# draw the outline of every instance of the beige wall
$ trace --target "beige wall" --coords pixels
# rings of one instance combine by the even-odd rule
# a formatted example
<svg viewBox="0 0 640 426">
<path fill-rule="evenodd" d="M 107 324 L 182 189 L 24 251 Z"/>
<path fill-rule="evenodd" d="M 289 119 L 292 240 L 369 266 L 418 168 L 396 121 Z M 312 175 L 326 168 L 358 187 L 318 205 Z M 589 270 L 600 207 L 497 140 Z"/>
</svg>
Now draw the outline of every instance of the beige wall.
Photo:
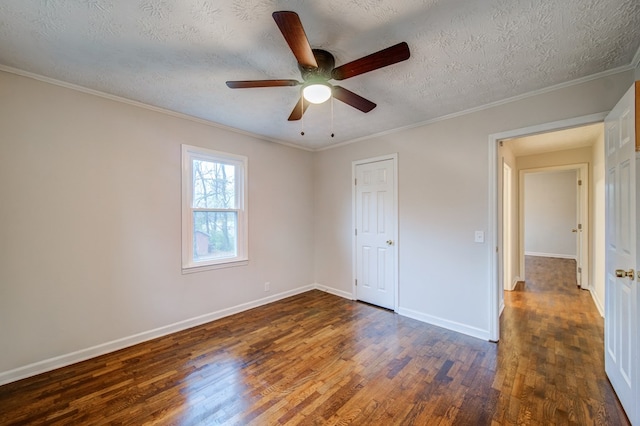
<svg viewBox="0 0 640 426">
<path fill-rule="evenodd" d="M 138 332 L 147 338 L 163 327 L 180 327 L 248 303 L 260 303 L 265 297 L 285 294 L 313 284 L 313 210 L 312 153 L 261 140 L 197 122 L 102 98 L 0 71 L 0 343 L 0 373 L 52 359 L 43 368 L 136 341 Z M 245 266 L 181 275 L 181 147 L 183 143 L 249 156 L 249 265 Z M 269 294 L 263 290 L 266 280 L 272 285 Z M 26 373 L 39 370 L 38 364 Z"/>
<path fill-rule="evenodd" d="M 352 285 L 351 161 L 397 152 L 399 168 L 399 297 L 400 313 L 484 338 L 488 336 L 491 313 L 490 308 L 490 251 L 496 248 L 473 242 L 474 231 L 489 229 L 489 204 L 488 135 L 610 110 L 632 82 L 632 71 L 622 73 L 557 90 L 459 117 L 381 136 L 333 149 L 318 152 L 315 158 L 315 179 L 316 233 L 315 272 L 317 282 L 350 293 Z"/>
<path fill-rule="evenodd" d="M 631 84 L 633 72 L 629 71 L 454 118 L 314 153 L 289 148 L 209 125 L 0 72 L 0 339 L 4 343 L 0 361 L 0 380 L 18 370 L 31 373 L 77 359 L 256 304 L 319 284 L 341 294 L 351 294 L 351 161 L 397 152 L 399 156 L 399 243 L 400 313 L 486 339 L 490 317 L 489 253 L 496 248 L 473 242 L 474 231 L 489 229 L 488 134 L 609 110 Z M 180 147 L 184 143 L 249 156 L 249 266 L 184 275 L 180 274 Z M 264 293 L 265 281 L 271 282 L 271 293 Z"/>
<path fill-rule="evenodd" d="M 585 147 L 582 148 L 567 150 L 517 157 L 517 167 L 518 171 L 529 169 L 533 169 L 547 167 L 561 166 L 580 163 L 590 163 L 592 160 L 592 147 Z"/>
</svg>

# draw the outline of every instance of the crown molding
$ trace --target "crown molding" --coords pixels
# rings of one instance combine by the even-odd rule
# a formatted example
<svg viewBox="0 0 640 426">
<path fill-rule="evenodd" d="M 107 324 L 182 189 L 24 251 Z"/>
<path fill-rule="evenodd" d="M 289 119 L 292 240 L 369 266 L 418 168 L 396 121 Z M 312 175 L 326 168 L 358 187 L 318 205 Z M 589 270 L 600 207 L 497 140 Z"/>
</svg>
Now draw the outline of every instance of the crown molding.
<svg viewBox="0 0 640 426">
<path fill-rule="evenodd" d="M 251 137 L 256 139 L 310 152 L 318 152 L 337 148 L 359 142 L 385 136 L 455 118 L 514 102 L 546 93 L 635 69 L 640 61 L 640 46 L 633 59 L 631 64 L 551 86 L 489 103 L 472 108 L 423 121 L 409 125 L 319 148 L 310 148 L 267 137 L 185 114 L 162 108 L 81 86 L 0 64 L 0 71 L 18 75 L 73 90 L 141 108 L 212 127 Z"/>
<path fill-rule="evenodd" d="M 286 142 L 280 140 L 267 137 L 225 125 L 186 114 L 158 107 L 141 102 L 74 84 L 70 83 L 0 64 L 0 71 L 5 72 L 40 81 L 50 84 L 99 97 L 113 101 L 130 105 L 163 114 L 219 129 L 254 138 L 263 141 L 275 143 L 297 149 L 308 151 L 314 151 L 311 149 Z"/>
<path fill-rule="evenodd" d="M 631 68 L 635 69 L 636 67 L 637 69 L 640 64 L 640 44 L 632 60 L 631 64 Z"/>
<path fill-rule="evenodd" d="M 566 82 L 550 86 L 523 94 L 468 109 L 458 112 L 445 115 L 406 126 L 339 143 L 325 147 L 316 149 L 313 151 L 321 151 L 341 147 L 347 145 L 412 129 L 474 113 L 495 107 L 518 101 L 528 98 L 573 86 L 601 78 L 632 70 L 636 67 L 630 65 L 620 67 L 616 68 Z M 638 52 L 633 60 L 637 62 Z"/>
</svg>

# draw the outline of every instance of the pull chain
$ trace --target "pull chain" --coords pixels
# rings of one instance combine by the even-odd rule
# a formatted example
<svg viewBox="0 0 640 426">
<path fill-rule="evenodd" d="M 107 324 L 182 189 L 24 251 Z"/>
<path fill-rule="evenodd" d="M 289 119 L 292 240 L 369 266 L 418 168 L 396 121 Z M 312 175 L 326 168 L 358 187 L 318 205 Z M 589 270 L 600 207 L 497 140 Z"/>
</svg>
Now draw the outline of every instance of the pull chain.
<svg viewBox="0 0 640 426">
<path fill-rule="evenodd" d="M 334 100 L 332 95 L 331 97 L 331 136 L 333 139 L 334 135 Z"/>
<path fill-rule="evenodd" d="M 304 100 L 305 102 L 304 96 L 301 95 L 300 101 L 301 115 L 301 131 L 300 133 L 303 137 L 305 133 L 304 130 Z M 331 114 L 331 135 L 332 139 L 335 136 L 334 131 L 334 99 L 332 95 L 330 99 L 331 105 L 330 104 Z"/>
<path fill-rule="evenodd" d="M 301 135 L 304 136 L 304 97 L 301 92 L 300 104 L 301 106 Z"/>
</svg>

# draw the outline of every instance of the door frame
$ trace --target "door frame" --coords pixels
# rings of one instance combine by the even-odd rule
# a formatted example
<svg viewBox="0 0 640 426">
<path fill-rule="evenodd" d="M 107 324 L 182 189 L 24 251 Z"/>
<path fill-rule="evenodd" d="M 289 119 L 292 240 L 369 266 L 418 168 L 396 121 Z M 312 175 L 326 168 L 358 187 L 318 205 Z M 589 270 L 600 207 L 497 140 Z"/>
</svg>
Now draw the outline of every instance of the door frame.
<svg viewBox="0 0 640 426">
<path fill-rule="evenodd" d="M 513 255 L 514 251 L 512 242 L 514 233 L 513 220 L 513 178 L 514 172 L 512 167 L 503 159 L 502 172 L 502 216 L 502 243 L 503 251 L 502 266 L 501 270 L 502 274 L 503 290 L 512 290 L 515 284 L 513 281 L 514 276 L 513 271 Z M 504 298 L 499 296 L 500 304 L 500 314 L 504 308 Z"/>
<path fill-rule="evenodd" d="M 392 207 L 395 217 L 392 226 L 392 231 L 395 249 L 393 255 L 394 270 L 393 275 L 394 312 L 397 312 L 399 308 L 399 287 L 398 283 L 399 269 L 399 248 L 400 240 L 398 236 L 399 211 L 398 207 L 398 153 L 392 153 L 392 154 L 352 161 L 352 176 L 351 180 L 352 194 L 352 230 L 351 234 L 352 238 L 352 300 L 357 300 L 357 294 L 356 284 L 357 274 L 357 239 L 355 232 L 357 222 L 356 211 L 356 201 L 357 197 L 355 181 L 356 177 L 356 167 L 360 165 L 388 160 L 392 160 L 393 164 L 394 184 L 393 207 Z"/>
<path fill-rule="evenodd" d="M 526 280 L 525 255 L 525 228 L 524 205 L 526 194 L 524 188 L 524 176 L 531 173 L 539 173 L 574 170 L 576 171 L 576 178 L 584 182 L 579 189 L 576 184 L 576 194 L 577 206 L 576 204 L 577 223 L 582 223 L 582 236 L 581 240 L 576 235 L 576 242 L 580 241 L 581 243 L 579 250 L 576 254 L 578 265 L 582 267 L 581 284 L 581 288 L 589 290 L 591 289 L 589 273 L 590 268 L 589 257 L 590 220 L 589 213 L 589 163 L 576 163 L 572 164 L 525 169 L 519 170 L 518 195 L 518 215 L 519 253 L 518 257 L 519 267 L 519 275 L 521 280 Z"/>
<path fill-rule="evenodd" d="M 498 186 L 498 167 L 502 167 L 502 163 L 498 161 L 498 146 L 500 141 L 506 139 L 526 136 L 560 130 L 603 122 L 608 113 L 602 112 L 593 114 L 531 126 L 488 135 L 488 174 L 489 180 L 488 193 L 488 215 L 489 219 L 487 237 L 488 235 L 489 278 L 488 282 L 489 286 L 488 292 L 489 300 L 489 340 L 498 342 L 500 335 L 499 318 L 500 312 L 499 293 L 504 287 L 502 276 L 498 268 L 503 264 L 502 243 L 498 238 L 502 225 L 498 220 L 498 213 L 502 206 L 498 206 L 498 195 L 501 190 Z"/>
</svg>

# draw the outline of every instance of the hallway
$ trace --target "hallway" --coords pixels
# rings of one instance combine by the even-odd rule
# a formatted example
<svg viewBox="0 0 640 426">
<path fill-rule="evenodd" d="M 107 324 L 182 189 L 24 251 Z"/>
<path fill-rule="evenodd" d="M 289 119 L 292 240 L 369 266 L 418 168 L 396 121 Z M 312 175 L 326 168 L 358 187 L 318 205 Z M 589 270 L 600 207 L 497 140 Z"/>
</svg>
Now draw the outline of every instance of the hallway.
<svg viewBox="0 0 640 426">
<path fill-rule="evenodd" d="M 507 372 L 502 389 L 503 395 L 511 387 L 508 419 L 514 420 L 517 411 L 517 423 L 526 422 L 527 418 L 534 419 L 534 423 L 541 419 L 558 424 L 594 424 L 625 425 L 629 423 L 604 373 L 604 320 L 599 314 L 589 292 L 578 288 L 575 279 L 575 260 L 527 256 L 525 262 L 527 280 L 525 284 L 519 283 L 513 292 L 505 292 L 505 309 L 501 318 L 501 340 L 499 344 L 499 364 L 498 373 Z"/>
</svg>

